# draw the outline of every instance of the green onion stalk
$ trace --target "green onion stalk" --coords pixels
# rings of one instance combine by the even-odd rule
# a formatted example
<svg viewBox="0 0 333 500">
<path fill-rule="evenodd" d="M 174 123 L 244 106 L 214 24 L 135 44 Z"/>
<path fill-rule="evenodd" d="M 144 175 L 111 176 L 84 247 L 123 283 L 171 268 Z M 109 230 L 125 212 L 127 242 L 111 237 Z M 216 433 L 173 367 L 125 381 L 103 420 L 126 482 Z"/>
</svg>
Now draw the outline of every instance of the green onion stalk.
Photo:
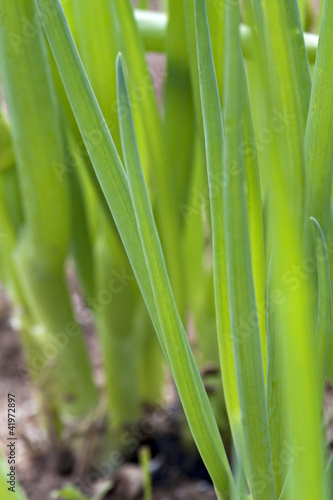
<svg viewBox="0 0 333 500">
<path fill-rule="evenodd" d="M 186 289 L 183 277 L 183 265 L 184 259 L 181 241 L 180 223 L 173 186 L 173 179 L 167 151 L 168 142 L 164 139 L 162 118 L 160 113 L 152 79 L 146 60 L 143 41 L 136 23 L 133 9 L 130 0 L 116 0 L 111 3 L 113 14 L 116 20 L 116 29 L 119 46 L 121 51 L 128 62 L 128 77 L 130 93 L 133 103 L 133 112 L 136 126 L 140 155 L 156 217 L 166 255 L 168 269 L 178 305 L 182 317 L 184 319 L 187 305 Z M 119 109 L 120 121 L 126 117 L 126 107 Z M 157 76 L 162 79 L 162 75 Z"/>
<path fill-rule="evenodd" d="M 258 471 L 267 468 L 268 473 L 272 474 L 273 468 L 265 390 L 265 347 L 265 331 L 260 335 L 260 326 L 256 302 L 256 295 L 251 248 L 248 201 L 244 187 L 246 181 L 245 160 L 239 149 L 239 145 L 246 134 L 251 134 L 253 130 L 247 130 L 251 125 L 250 121 L 244 121 L 245 134 L 241 124 L 242 120 L 243 108 L 248 107 L 244 65 L 241 50 L 239 32 L 239 8 L 227 9 L 226 22 L 225 87 L 225 107 L 224 112 L 225 134 L 223 165 L 224 172 L 230 176 L 229 182 L 224 185 L 224 205 L 226 249 L 231 333 L 235 365 L 237 387 L 241 414 L 241 423 L 249 483 L 253 498 L 275 498 L 274 485 L 269 482 L 264 490 L 258 482 Z M 253 178 L 248 184 L 248 194 L 252 188 Z M 248 325 L 247 332 L 244 336 L 244 324 Z M 233 175 L 230 169 L 234 169 Z"/>
<path fill-rule="evenodd" d="M 132 177 L 137 165 L 138 157 L 135 149 L 130 150 L 135 153 L 132 161 L 126 161 L 126 174 L 116 149 L 76 51 L 62 9 L 57 1 L 57 11 L 52 24 L 44 24 L 52 51 L 73 110 L 96 172 L 110 207 L 148 309 L 163 351 L 172 370 L 194 438 L 209 469 L 220 497 L 224 499 L 232 480 L 225 452 L 212 411 L 175 305 L 168 279 L 164 260 L 161 254 L 156 229 L 152 222 L 151 210 L 146 193 L 144 205 L 140 206 L 140 198 L 134 197 L 135 193 L 132 182 L 137 183 L 137 176 Z M 132 129 L 131 113 L 126 113 L 126 120 L 120 120 L 124 135 L 124 143 L 123 154 L 127 153 L 126 145 L 129 138 L 131 147 L 135 144 Z M 96 146 L 92 148 L 87 139 L 91 128 L 101 129 L 103 140 Z M 125 104 L 128 111 L 128 93 L 124 91 L 123 76 L 118 72 L 120 76 L 118 87 L 121 92 L 118 96 L 118 104 Z M 151 228 L 145 227 L 144 232 L 136 217 L 139 207 L 145 211 L 145 217 L 140 216 L 140 221 L 147 220 Z M 154 300 L 153 296 L 160 297 L 161 292 L 166 301 Z M 41 10 L 44 6 L 44 0 L 39 0 L 37 4 Z M 139 185 L 141 191 L 143 178 L 141 173 Z M 156 254 L 156 260 L 151 261 L 152 253 Z M 79 89 L 76 84 L 81 81 Z"/>
<path fill-rule="evenodd" d="M 223 190 L 222 161 L 223 157 L 222 148 L 224 137 L 220 96 L 209 29 L 208 18 L 204 2 L 198 2 L 196 6 L 195 29 L 197 44 L 198 65 L 197 76 L 200 86 L 202 114 L 205 138 L 206 161 L 210 194 L 210 202 L 213 260 L 214 294 L 216 315 L 217 335 L 219 343 L 219 352 L 223 385 L 227 411 L 233 436 L 240 434 L 240 409 L 236 383 L 236 376 L 231 337 L 227 275 L 226 249 L 223 210 Z"/>
<path fill-rule="evenodd" d="M 93 381 L 90 363 L 81 330 L 74 318 L 73 312 L 65 277 L 64 266 L 68 248 L 69 230 L 69 211 L 67 185 L 58 183 L 53 163 L 63 163 L 64 148 L 60 122 L 44 37 L 40 25 L 35 26 L 34 21 L 37 15 L 34 3 L 26 0 L 18 0 L 15 4 L 4 2 L 0 4 L 1 67 L 6 100 L 8 105 L 24 223 L 20 229 L 13 256 L 15 268 L 33 321 L 31 334 L 38 349 L 35 354 L 34 368 L 39 379 L 43 379 L 44 400 L 46 405 L 50 404 L 57 420 L 63 420 L 68 417 L 79 417 L 94 409 L 97 403 L 97 392 Z M 22 35 L 22 18 L 36 28 L 30 37 Z"/>
<path fill-rule="evenodd" d="M 88 304 L 92 290 L 97 298 L 96 322 L 100 330 L 109 398 L 116 424 L 136 418 L 145 391 L 161 390 L 160 380 L 154 389 L 146 374 L 158 374 L 157 339 L 172 374 L 194 440 L 212 480 L 218 499 L 284 500 L 330 500 L 332 461 L 325 467 L 325 448 L 322 432 L 322 405 L 326 373 L 331 376 L 332 278 L 331 246 L 332 222 L 332 71 L 331 67 L 333 0 L 326 0 L 319 39 L 304 34 L 297 0 L 244 1 L 245 25 L 241 25 L 239 1 L 225 9 L 224 1 L 169 1 L 169 24 L 167 15 L 133 10 L 129 1 L 119 0 L 97 6 L 98 43 L 94 45 L 91 5 L 64 4 L 82 59 L 79 55 L 60 0 L 53 1 L 52 22 L 42 15 L 45 33 L 59 74 L 73 115 L 63 101 L 65 139 L 74 152 L 80 150 L 80 136 L 89 158 L 77 153 L 70 187 L 77 200 L 72 206 L 72 219 L 75 226 L 75 214 L 85 214 L 74 238 L 86 246 L 86 253 L 73 252 Z M 58 310 L 50 317 L 49 297 L 58 296 L 69 239 L 67 226 L 58 224 L 60 215 L 69 224 L 67 181 L 55 182 L 53 171 L 40 166 L 66 162 L 48 59 L 42 34 L 19 47 L 19 58 L 12 47 L 1 43 L 1 56 L 23 212 L 23 231 L 12 231 L 16 238 L 15 260 L 34 323 L 54 328 Z M 194 316 L 203 358 L 220 361 L 224 396 L 235 450 L 236 474 L 232 471 L 216 417 L 186 333 L 188 311 Z M 166 80 L 164 122 L 161 116 L 146 63 L 143 40 L 150 48 L 165 49 L 169 71 Z M 48 395 L 61 397 L 73 347 L 70 342 L 48 377 Z M 1 41 L 19 29 L 21 16 L 1 2 Z M 33 0 L 14 0 L 23 16 L 34 16 Z M 119 54 L 114 68 L 104 62 L 121 48 L 123 55 Z M 45 12 L 49 0 L 34 0 L 39 12 Z M 188 129 L 184 130 L 177 121 L 176 106 L 181 112 Z M 37 120 L 30 104 L 44 105 Z M 208 198 L 196 206 L 196 192 Z M 58 252 L 54 255 L 52 243 L 55 233 Z M 184 25 L 187 43 L 180 45 Z M 83 364 L 76 344 L 75 360 Z M 309 65 L 316 59 L 312 81 Z M 32 64 L 37 53 L 43 65 Z M 93 278 L 83 273 L 90 265 Z M 156 333 L 155 344 L 151 344 L 153 327 Z M 172 184 L 177 170 L 183 174 Z M 54 231 L 46 237 L 46 225 Z M 44 278 L 47 269 L 52 285 Z M 97 130 L 99 140 L 91 141 Z M 138 374 L 136 385 L 129 383 Z M 23 81 L 25 93 L 18 91 Z M 50 287 L 40 292 L 46 281 Z M 109 29 L 103 29 L 102 17 Z M 178 144 L 174 133 L 183 140 Z"/>
<path fill-rule="evenodd" d="M 315 246 L 311 237 L 311 229 L 307 219 L 312 216 L 318 223 L 322 230 L 324 238 L 327 244 L 331 275 L 329 279 L 333 280 L 333 257 L 332 252 L 333 230 L 331 188 L 333 169 L 332 171 L 333 148 L 330 138 L 330 132 L 332 125 L 333 100 L 329 91 L 333 82 L 333 74 L 330 62 L 330 55 L 333 45 L 333 37 L 329 27 L 333 17 L 333 2 L 325 2 L 319 38 L 318 52 L 312 80 L 312 90 L 305 133 L 306 176 L 307 180 L 305 195 L 305 223 L 308 235 L 306 240 L 308 255 L 313 258 L 316 254 Z M 328 367 L 328 376 L 332 381 L 333 373 L 333 350 L 331 346 Z M 318 268 L 318 279 L 321 271 Z M 322 124 L 318 131 L 318 123 Z"/>
<path fill-rule="evenodd" d="M 1 234 L 0 257 L 0 274 L 2 283 L 10 300 L 12 308 L 11 315 L 12 326 L 18 331 L 23 349 L 23 353 L 30 378 L 38 385 L 40 373 L 36 371 L 35 363 L 38 346 L 31 332 L 34 324 L 33 315 L 23 289 L 19 274 L 13 258 L 17 244 L 19 231 L 23 221 L 23 216 L 17 178 L 17 173 L 10 128 L 0 109 L 1 148 L 0 153 L 1 170 L 0 175 L 0 220 Z M 41 393 L 32 385 L 32 391 L 38 405 L 41 404 Z M 19 375 L 25 373 L 23 366 L 18 366 Z M 45 422 L 41 417 L 40 422 L 43 426 Z"/>
<path fill-rule="evenodd" d="M 138 28 L 142 36 L 146 50 L 150 52 L 164 52 L 166 49 L 166 44 L 168 20 L 168 15 L 165 13 L 148 11 L 144 12 L 135 9 L 134 15 L 138 25 Z M 255 37 L 248 24 L 240 24 L 241 45 L 244 56 L 248 59 L 255 57 L 253 42 Z M 304 32 L 304 39 L 309 60 L 312 65 L 315 61 L 318 45 L 318 35 L 311 32 Z M 218 2 L 207 5 L 208 13 L 216 11 L 216 6 L 220 5 L 220 0 Z M 187 0 L 183 0 L 186 5 Z M 322 9 L 324 4 L 322 0 Z"/>
<path fill-rule="evenodd" d="M 143 314 L 142 300 L 126 255 L 113 220 L 107 217 L 98 197 L 86 172 L 85 159 L 77 152 L 73 156 L 75 160 L 73 170 L 78 172 L 78 183 L 87 219 L 87 227 L 82 233 L 85 239 L 83 248 L 91 248 L 87 256 L 80 261 L 80 255 L 76 254 L 75 259 L 79 273 L 86 276 L 84 282 L 93 276 L 93 281 L 86 293 L 86 299 L 95 319 L 102 346 L 102 354 L 106 380 L 106 391 L 114 430 L 123 429 L 125 425 L 138 420 L 140 416 L 142 403 L 155 405 L 161 401 L 163 374 L 163 365 L 159 348 L 152 330 L 150 319 L 147 314 Z M 109 5 L 107 1 L 99 3 L 97 7 L 88 2 L 73 2 L 71 8 L 72 27 L 82 60 L 110 131 L 112 131 L 117 149 L 121 155 L 116 96 L 115 67 L 114 62 L 117 50 L 114 22 Z M 125 374 L 118 378 L 125 365 L 127 368 Z M 82 245 L 77 245 L 78 250 L 82 252 Z M 90 140 L 99 140 L 98 135 Z"/>
<path fill-rule="evenodd" d="M 304 224 L 309 225 L 307 216 L 304 223 L 305 192 L 309 186 L 306 174 L 307 165 L 304 144 L 304 131 L 307 94 L 309 71 L 303 62 L 304 47 L 296 37 L 297 31 L 288 29 L 288 22 L 300 27 L 297 17 L 297 6 L 282 2 L 272 2 L 272 6 L 263 5 L 263 26 L 267 47 L 268 70 L 271 81 L 271 95 L 267 96 L 271 113 L 277 108 L 284 110 L 290 119 L 279 135 L 275 135 L 269 147 L 272 180 L 269 197 L 269 225 L 275 228 L 275 234 L 271 233 L 273 252 L 271 256 L 271 292 L 269 299 L 272 308 L 272 328 L 270 333 L 276 346 L 276 364 L 272 358 L 272 395 L 280 390 L 281 406 L 285 411 L 276 418 L 272 412 L 270 431 L 273 441 L 283 424 L 285 440 L 295 439 L 304 450 L 300 457 L 289 467 L 287 481 L 282 490 L 292 498 L 303 498 L 324 497 L 322 476 L 323 458 L 320 425 L 319 397 L 316 358 L 313 354 L 314 327 L 310 304 L 314 293 L 311 277 L 301 280 L 297 287 L 292 286 L 289 277 L 292 269 L 303 267 L 306 257 L 303 251 Z M 273 446 L 273 464 L 281 463 L 282 439 L 279 446 Z M 284 473 L 282 463 L 282 479 L 281 471 L 274 477 L 277 494 L 280 494 Z M 276 84 L 285 79 L 289 75 L 283 87 Z M 281 292 L 280 298 L 276 298 L 276 289 Z M 301 479 L 306 473 L 307 484 Z M 305 389 L 300 392 L 299 383 Z M 300 58 L 295 65 L 295 57 Z"/>
<path fill-rule="evenodd" d="M 225 404 L 219 374 L 219 362 L 214 309 L 212 269 L 211 264 L 205 261 L 209 260 L 206 247 L 205 220 L 207 213 L 207 198 L 199 195 L 206 183 L 203 133 L 199 141 L 199 127 L 195 114 L 195 109 L 197 104 L 194 100 L 195 94 L 192 83 L 191 58 L 191 46 L 183 42 L 183 31 L 187 21 L 186 7 L 183 2 L 169 1 L 169 17 L 166 52 L 167 58 L 167 65 L 164 95 L 164 107 L 165 111 L 164 124 L 165 141 L 167 146 L 169 168 L 175 181 L 175 203 L 178 208 L 178 215 L 180 219 L 181 233 L 186 257 L 185 262 L 187 273 L 188 314 L 192 315 L 198 340 L 198 362 L 203 370 L 217 371 L 211 376 L 208 384 L 212 383 L 210 399 L 221 428 L 225 433 L 226 427 Z M 182 120 L 178 120 L 181 113 Z"/>
</svg>

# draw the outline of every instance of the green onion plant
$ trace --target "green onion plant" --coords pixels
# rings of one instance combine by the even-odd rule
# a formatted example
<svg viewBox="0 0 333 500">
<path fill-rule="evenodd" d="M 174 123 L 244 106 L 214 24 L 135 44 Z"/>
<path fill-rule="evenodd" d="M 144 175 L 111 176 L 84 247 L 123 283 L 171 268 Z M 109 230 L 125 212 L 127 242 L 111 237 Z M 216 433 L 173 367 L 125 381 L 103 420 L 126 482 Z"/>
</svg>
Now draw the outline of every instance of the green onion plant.
<svg viewBox="0 0 333 500">
<path fill-rule="evenodd" d="M 140 418 L 143 403 L 161 403 L 165 364 L 173 376 L 193 440 L 210 475 L 218 500 L 332 500 L 332 464 L 324 438 L 323 403 L 326 376 L 333 383 L 332 316 L 333 237 L 332 194 L 333 140 L 332 0 L 326 0 L 317 21 L 311 2 L 292 0 L 168 0 L 165 12 L 151 13 L 146 2 L 140 2 L 136 11 L 129 0 L 73 1 L 47 0 L 0 0 L 0 68 L 10 123 L 0 116 L 0 229 L 8 235 L 0 249 L 0 277 L 23 319 L 22 340 L 29 367 L 33 366 L 32 352 L 42 352 L 69 325 L 76 325 L 75 335 L 43 369 L 47 401 L 61 427 L 68 417 L 83 417 L 98 406 L 98 395 L 82 333 L 75 322 L 64 270 L 69 254 L 73 260 L 84 299 L 93 313 L 102 353 L 106 389 L 102 395 L 114 433 Z M 146 56 L 147 51 L 166 53 L 163 104 L 158 102 Z M 39 13 L 41 22 L 28 40 L 12 36 L 22 32 L 22 18 L 33 23 Z M 200 371 L 214 367 L 214 394 L 209 396 Z M 229 463 L 229 425 L 234 459 Z M 319 36 L 304 31 L 318 24 Z"/>
<path fill-rule="evenodd" d="M 6 2 L 1 4 L 1 44 L 2 77 L 10 116 L 12 140 L 16 163 L 18 183 L 22 206 L 22 220 L 16 234 L 15 248 L 8 258 L 13 260 L 8 265 L 13 265 L 24 297 L 23 305 L 28 316 L 30 325 L 29 334 L 33 343 L 40 346 L 34 368 L 46 394 L 45 403 L 54 405 L 55 412 L 70 416 L 79 416 L 94 408 L 97 402 L 97 392 L 94 385 L 85 345 L 79 328 L 74 319 L 68 291 L 65 283 L 63 266 L 69 238 L 68 195 L 66 184 L 57 183 L 53 162 L 62 162 L 63 146 L 59 110 L 56 105 L 54 85 L 51 76 L 45 40 L 40 26 L 28 43 L 8 44 L 8 36 L 20 32 L 22 19 L 30 21 L 36 16 L 36 8 L 32 2 L 19 2 L 10 5 Z M 61 345 L 63 336 L 68 340 Z M 37 113 L 40 106 L 42 111 Z"/>
</svg>

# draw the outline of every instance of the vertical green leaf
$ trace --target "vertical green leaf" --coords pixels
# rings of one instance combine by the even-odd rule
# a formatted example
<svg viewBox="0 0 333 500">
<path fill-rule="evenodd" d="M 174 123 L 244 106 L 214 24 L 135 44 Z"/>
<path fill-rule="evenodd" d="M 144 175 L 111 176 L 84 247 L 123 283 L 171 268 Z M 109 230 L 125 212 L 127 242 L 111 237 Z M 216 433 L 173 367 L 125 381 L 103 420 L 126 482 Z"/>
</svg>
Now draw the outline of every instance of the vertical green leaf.
<svg viewBox="0 0 333 500">
<path fill-rule="evenodd" d="M 279 151 L 281 158 L 281 165 L 289 186 L 289 199 L 293 201 L 293 216 L 297 222 L 297 228 L 300 232 L 303 224 L 304 208 L 305 170 L 305 162 L 303 146 L 304 134 L 303 116 L 298 96 L 299 90 L 293 59 L 291 36 L 286 17 L 286 13 L 282 3 L 278 0 L 262 0 L 262 5 L 266 44 L 267 42 L 267 56 L 272 93 L 273 106 L 280 112 L 288 115 L 290 125 L 283 128 L 277 139 L 281 145 Z M 288 166 L 284 160 L 286 155 L 293 159 Z"/>
<path fill-rule="evenodd" d="M 328 500 L 332 500 L 333 498 L 333 455 L 332 455 L 327 465 L 325 472 L 325 476 L 327 493 L 327 498 Z"/>
<path fill-rule="evenodd" d="M 330 274 L 329 262 L 326 242 L 323 233 L 319 224 L 314 218 L 311 218 L 315 243 L 318 277 L 318 307 L 317 322 L 315 338 L 315 343 L 318 360 L 319 384 L 320 396 L 323 395 L 331 342 L 332 314 L 332 296 Z"/>
<path fill-rule="evenodd" d="M 243 101 L 242 112 L 242 132 L 243 142 L 238 146 L 240 154 L 244 156 L 244 165 L 246 181 L 247 203 L 252 269 L 257 311 L 260 336 L 260 340 L 264 374 L 266 379 L 267 359 L 266 313 L 266 285 L 265 281 L 266 275 L 265 247 L 264 234 L 264 226 L 258 158 L 258 154 L 252 120 L 246 77 L 245 67 L 242 65 L 241 79 L 242 81 L 242 97 Z"/>
<path fill-rule="evenodd" d="M 145 50 L 148 52 L 164 52 L 166 47 L 167 18 L 165 13 L 150 11 L 135 10 L 134 15 L 144 43 Z"/>
<path fill-rule="evenodd" d="M 226 253 L 225 249 L 223 188 L 224 183 L 229 181 L 229 177 L 224 178 L 222 170 L 223 148 L 223 129 L 221 107 L 211 45 L 210 41 L 208 23 L 205 4 L 202 0 L 195 3 L 196 8 L 195 12 L 199 77 L 204 128 L 205 134 L 206 156 L 210 201 L 212 231 L 213 261 L 214 284 L 216 317 L 223 385 L 227 409 L 234 437 L 240 424 L 240 414 L 230 327 L 227 276 Z"/>
<path fill-rule="evenodd" d="M 55 4 L 55 11 L 52 23 L 46 23 L 44 27 L 62 80 L 75 117 L 98 179 L 102 187 L 103 192 L 109 206 L 133 268 L 138 282 L 150 311 L 155 327 L 159 331 L 159 325 L 153 304 L 151 287 L 147 272 L 144 256 L 139 243 L 139 237 L 125 171 L 121 162 L 110 133 L 88 79 L 77 51 L 62 8 L 59 0 Z M 101 140 L 94 145 L 90 140 L 92 132 L 97 130 L 100 134 Z M 38 8 L 42 10 L 48 0 L 35 0 Z"/>
<path fill-rule="evenodd" d="M 271 279 L 269 299 L 270 322 L 275 352 L 270 352 L 273 376 L 269 378 L 269 391 L 270 417 L 274 417 L 273 413 L 274 389 L 281 401 L 281 413 L 285 428 L 284 443 L 296 443 L 300 450 L 296 457 L 288 465 L 288 481 L 284 489 L 284 498 L 303 499 L 324 498 L 322 475 L 323 464 L 316 364 L 314 353 L 311 308 L 312 287 L 305 279 L 299 279 L 296 285 L 292 282 L 293 269 L 303 268 L 304 260 L 302 250 L 303 228 L 303 200 L 304 176 L 305 170 L 302 121 L 303 117 L 297 90 L 297 77 L 292 63 L 293 53 L 283 5 L 279 2 L 273 0 L 269 2 L 263 1 L 267 58 L 269 62 L 270 88 L 266 88 L 268 111 L 273 117 L 275 108 L 282 111 L 289 117 L 284 130 L 273 136 L 268 148 L 269 155 L 270 175 L 267 183 L 268 193 L 268 244 L 273 250 L 271 262 Z M 277 436 L 281 431 L 281 417 L 270 418 L 270 430 L 272 437 L 273 465 L 279 464 L 282 455 L 276 452 L 282 449 Z M 318 413 L 312 410 L 318 407 Z M 277 468 L 272 471 L 277 475 Z"/>
<path fill-rule="evenodd" d="M 333 142 L 331 136 L 331 131 L 333 127 L 333 67 L 332 63 L 333 45 L 333 35 L 331 27 L 333 20 L 333 0 L 326 0 L 320 34 L 318 50 L 313 78 L 310 108 L 306 128 L 305 141 L 307 168 L 306 201 L 306 218 L 312 216 L 317 220 L 326 238 L 328 232 L 330 213 L 331 195 L 333 168 Z"/>
<path fill-rule="evenodd" d="M 111 4 L 108 0 L 100 0 L 96 3 L 89 0 L 72 0 L 73 8 L 74 21 L 76 28 L 76 40 L 79 52 L 89 79 L 102 110 L 105 119 L 113 136 L 113 138 L 118 150 L 120 146 L 120 140 L 118 124 L 116 98 L 116 84 L 115 61 L 118 50 L 117 45 L 117 39 L 115 31 L 115 20 L 112 15 Z"/>
<path fill-rule="evenodd" d="M 14 255 L 24 295 L 38 327 L 33 330 L 36 343 L 39 347 L 45 374 L 49 374 L 45 388 L 47 404 L 53 399 L 54 410 L 62 415 L 79 416 L 91 409 L 97 403 L 97 393 L 92 378 L 91 368 L 85 344 L 78 325 L 74 323 L 74 316 L 64 274 L 64 261 L 68 251 L 69 233 L 69 203 L 66 183 L 59 183 L 53 165 L 64 162 L 64 147 L 60 119 L 44 35 L 40 24 L 35 27 L 34 35 L 28 39 L 21 36 L 24 21 L 32 25 L 37 13 L 33 0 L 15 0 L 11 3 L 0 1 L 0 56 L 5 94 L 8 106 L 24 216 L 24 224 L 18 240 Z M 64 347 L 57 348 L 57 336 L 60 332 L 65 335 L 67 342 Z M 68 334 L 68 329 L 74 326 L 74 335 Z M 46 355 L 51 344 L 53 355 Z"/>
<path fill-rule="evenodd" d="M 129 112 L 126 117 L 120 121 L 120 126 L 124 158 L 128 174 L 128 178 L 137 224 L 151 282 L 161 329 L 169 362 L 192 433 L 202 457 L 211 476 L 216 489 L 222 494 L 226 495 L 232 480 L 231 473 L 226 455 L 205 389 L 191 351 L 176 305 L 170 284 L 160 242 L 150 204 L 138 152 L 128 91 L 123 70 L 121 58 L 119 56 L 117 67 L 118 71 L 117 82 L 119 105 L 127 104 Z"/>
<path fill-rule="evenodd" d="M 131 93 L 135 100 L 135 120 L 137 125 L 139 150 L 146 176 L 149 184 L 149 175 L 153 182 L 153 191 L 156 191 L 156 205 L 157 221 L 160 231 L 168 269 L 178 305 L 183 316 L 185 311 L 186 301 L 184 282 L 182 276 L 182 251 L 180 243 L 180 231 L 176 208 L 175 199 L 172 187 L 172 179 L 167 159 L 167 153 L 163 137 L 163 127 L 154 88 L 145 56 L 144 47 L 134 16 L 133 9 L 130 0 L 115 0 L 111 3 L 117 22 L 119 39 L 121 50 L 129 64 L 129 84 Z"/>
<path fill-rule="evenodd" d="M 333 144 L 331 133 L 333 126 L 333 97 L 332 93 L 333 83 L 332 57 L 333 49 L 333 37 L 331 28 L 333 17 L 333 1 L 325 1 L 316 62 L 314 71 L 310 106 L 305 135 L 305 147 L 307 167 L 305 211 L 306 221 L 310 216 L 317 220 L 323 232 L 325 240 L 330 242 L 332 238 L 331 213 L 331 194 L 333 170 Z M 333 349 L 331 345 L 328 369 L 328 375 L 332 381 L 333 375 Z M 307 234 L 307 248 L 310 255 L 314 254 L 314 246 L 311 234 Z M 330 265 L 332 273 L 332 256 L 330 255 Z"/>
<path fill-rule="evenodd" d="M 290 43 L 293 55 L 293 62 L 295 70 L 299 95 L 300 105 L 302 113 L 304 131 L 306 124 L 309 109 L 311 90 L 311 76 L 310 67 L 306 50 L 304 36 L 300 14 L 297 4 L 297 0 L 283 0 L 282 3 L 285 13 L 286 20 L 286 24 L 290 38 Z M 307 0 L 303 0 L 304 4 Z"/>
<path fill-rule="evenodd" d="M 167 47 L 167 71 L 164 89 L 164 118 L 166 151 L 168 156 L 168 162 L 170 174 L 175 184 L 174 189 L 175 193 L 174 200 L 177 207 L 182 203 L 186 202 L 189 185 L 193 155 L 194 129 L 195 125 L 193 109 L 193 103 L 187 44 L 183 40 L 184 33 L 185 17 L 183 2 L 178 0 L 169 0 L 169 6 L 168 27 L 166 49 Z"/>
<path fill-rule="evenodd" d="M 243 83 L 242 61 L 239 34 L 239 6 L 227 11 L 225 66 L 225 137 L 223 159 L 223 167 L 225 174 L 229 176 L 229 182 L 224 186 L 225 206 L 225 221 L 229 302 L 231 327 L 238 393 L 241 412 L 241 420 L 250 487 L 253 499 L 275 499 L 274 485 L 268 480 L 263 488 L 260 483 L 258 471 L 265 470 L 271 475 L 273 470 L 271 453 L 263 368 L 254 285 L 252 270 L 246 194 L 244 189 L 245 183 L 244 160 L 238 149 L 242 139 L 241 119 L 242 115 Z"/>
<path fill-rule="evenodd" d="M 5 119 L 0 109 L 0 133 L 1 131 L 0 138 L 0 170 L 1 172 L 11 167 L 14 163 L 14 155 L 11 136 L 10 130 L 8 124 Z"/>
</svg>

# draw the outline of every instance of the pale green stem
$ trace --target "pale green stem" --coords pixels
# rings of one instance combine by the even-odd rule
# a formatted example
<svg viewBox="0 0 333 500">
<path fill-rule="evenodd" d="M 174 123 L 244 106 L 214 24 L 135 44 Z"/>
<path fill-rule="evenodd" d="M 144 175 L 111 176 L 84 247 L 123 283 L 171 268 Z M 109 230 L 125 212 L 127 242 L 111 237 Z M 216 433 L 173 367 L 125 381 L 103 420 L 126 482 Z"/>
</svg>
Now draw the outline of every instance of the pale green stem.
<svg viewBox="0 0 333 500">
<path fill-rule="evenodd" d="M 166 50 L 167 28 L 168 18 L 167 14 L 158 12 L 135 10 L 135 17 L 147 51 L 156 52 L 163 52 Z M 253 40 L 251 30 L 247 25 L 240 24 L 241 43 L 244 56 L 247 58 L 253 57 Z M 315 61 L 318 44 L 318 36 L 311 33 L 304 33 L 305 44 L 309 60 L 312 65 Z"/>
</svg>

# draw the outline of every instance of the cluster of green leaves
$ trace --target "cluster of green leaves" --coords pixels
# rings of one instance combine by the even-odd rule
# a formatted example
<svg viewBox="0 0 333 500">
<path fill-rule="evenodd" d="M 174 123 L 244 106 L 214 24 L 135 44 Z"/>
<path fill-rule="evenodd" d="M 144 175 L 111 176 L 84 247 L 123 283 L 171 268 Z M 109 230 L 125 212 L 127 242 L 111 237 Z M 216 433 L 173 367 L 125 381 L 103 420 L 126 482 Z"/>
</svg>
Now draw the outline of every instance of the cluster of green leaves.
<svg viewBox="0 0 333 500">
<path fill-rule="evenodd" d="M 31 344 L 40 346 L 71 321 L 72 313 L 64 281 L 64 264 L 69 244 L 86 298 L 107 287 L 111 271 L 132 268 L 136 279 L 95 316 L 101 340 L 109 403 L 117 425 L 138 417 L 141 400 L 156 402 L 160 396 L 162 373 L 159 352 L 151 323 L 174 379 L 193 438 L 210 475 L 219 499 L 286 500 L 332 499 L 331 462 L 325 474 L 326 450 L 322 432 L 322 404 L 326 374 L 333 380 L 332 317 L 332 259 L 333 89 L 332 48 L 333 0 L 324 1 L 316 61 L 317 40 L 303 32 L 303 26 L 310 26 L 308 3 L 295 0 L 244 0 L 242 6 L 243 26 L 239 1 L 169 0 L 167 15 L 133 10 L 130 0 L 101 1 L 94 5 L 88 0 L 54 1 L 51 13 L 48 0 L 0 0 L 0 50 L 1 68 L 11 127 L 1 118 L 4 140 L 0 160 L 2 175 L 0 189 L 12 189 L 15 211 L 5 199 L 0 206 L 1 223 L 10 233 L 2 259 L 14 254 L 14 264 L 1 276 L 17 302 L 25 306 L 27 354 Z M 64 397 L 69 391 L 77 407 L 65 409 L 72 415 L 83 414 L 96 404 L 96 392 L 81 335 L 63 351 L 48 381 L 53 407 L 63 409 Z M 162 118 L 145 57 L 145 42 L 148 49 L 165 50 L 167 59 Z M 200 362 L 220 363 L 223 391 L 210 401 L 199 370 Z M 38 10 L 42 17 L 48 46 L 39 24 L 33 38 L 23 41 L 11 35 L 20 33 L 22 18 L 33 20 Z M 235 450 L 233 472 L 219 429 L 225 405 Z M 186 333 L 189 311 L 194 319 L 201 359 L 195 358 Z M 67 164 L 74 172 L 60 184 L 51 165 Z M 64 159 L 66 147 L 76 154 Z M 67 378 L 74 384 L 68 391 Z"/>
<path fill-rule="evenodd" d="M 43 401 L 59 435 L 67 418 L 95 415 L 99 399 L 83 335 L 74 315 L 65 275 L 65 266 L 69 253 L 73 259 L 86 302 L 91 309 L 100 337 L 106 382 L 106 399 L 112 414 L 113 427 L 118 428 L 139 418 L 142 403 L 157 404 L 161 399 L 164 369 L 159 346 L 116 228 L 82 140 L 39 20 L 37 8 L 33 1 L 19 0 L 14 3 L 0 2 L 1 26 L 1 75 L 10 121 L 10 128 L 1 114 L 1 219 L 4 236 L 1 247 L 1 278 L 17 308 L 28 367 L 36 387 L 45 395 Z M 85 67 L 120 151 L 120 141 L 116 101 L 115 58 L 122 42 L 114 22 L 115 16 L 127 25 L 126 13 L 113 11 L 107 2 L 100 2 L 97 9 L 88 1 L 64 3 Z M 99 141 L 102 132 L 98 126 L 89 130 L 87 139 L 92 145 Z M 47 2 L 42 15 L 51 22 L 57 6 Z M 150 82 L 146 79 L 146 87 L 151 95 L 149 100 L 158 120 L 157 104 Z M 143 58 L 133 77 L 133 87 L 146 69 Z M 146 134 L 141 141 L 142 148 L 148 151 Z M 141 120 L 144 110 L 140 107 L 137 118 Z"/>
</svg>

